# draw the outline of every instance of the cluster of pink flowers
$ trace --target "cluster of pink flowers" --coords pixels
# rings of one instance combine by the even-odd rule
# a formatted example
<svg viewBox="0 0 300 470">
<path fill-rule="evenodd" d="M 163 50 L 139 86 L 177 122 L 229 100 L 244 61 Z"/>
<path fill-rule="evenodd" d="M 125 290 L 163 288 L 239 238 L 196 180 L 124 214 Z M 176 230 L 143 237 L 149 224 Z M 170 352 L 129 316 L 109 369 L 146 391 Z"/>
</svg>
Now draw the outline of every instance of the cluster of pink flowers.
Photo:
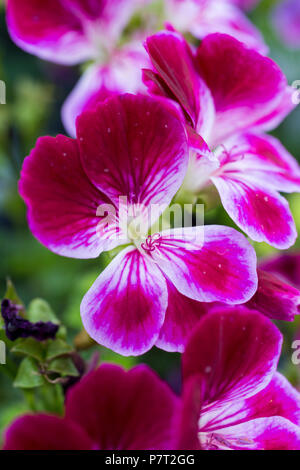
<svg viewBox="0 0 300 470">
<path fill-rule="evenodd" d="M 43 59 L 67 65 L 92 61 L 62 108 L 62 119 L 70 136 L 41 137 L 23 165 L 18 189 L 28 208 L 28 222 L 33 235 L 57 255 L 82 259 L 95 258 L 105 251 L 117 250 L 117 254 L 99 276 L 81 302 L 81 315 L 84 328 L 96 342 L 123 355 L 141 355 L 155 346 L 168 351 L 182 352 L 183 390 L 179 398 L 147 367 L 139 366 L 127 372 L 116 366 L 104 365 L 86 376 L 67 393 L 65 418 L 39 414 L 20 417 L 6 431 L 4 449 L 300 449 L 300 395 L 276 370 L 281 348 L 281 335 L 270 319 L 292 321 L 299 312 L 300 286 L 276 272 L 276 265 L 257 265 L 256 253 L 250 241 L 265 242 L 279 249 L 287 249 L 295 243 L 297 232 L 288 202 L 280 193 L 300 192 L 300 168 L 297 162 L 274 136 L 268 135 L 295 107 L 285 75 L 275 62 L 266 56 L 268 50 L 261 35 L 245 16 L 244 10 L 254 6 L 254 1 L 220 0 L 164 0 L 161 13 L 166 28 L 154 34 L 148 0 L 7 0 L 7 25 L 12 38 L 21 48 Z M 214 185 L 225 210 L 241 231 L 221 225 L 164 228 L 150 233 L 151 226 L 162 218 L 165 209 L 180 195 L 192 201 Z M 140 14 L 142 26 L 137 32 L 128 27 L 132 14 Z M 114 207 L 113 218 L 97 211 L 98 207 Z M 150 220 L 147 215 L 153 206 L 157 208 Z M 126 207 L 120 207 L 120 198 L 126 198 Z M 195 38 L 192 45 L 187 42 L 186 36 Z"/>
</svg>

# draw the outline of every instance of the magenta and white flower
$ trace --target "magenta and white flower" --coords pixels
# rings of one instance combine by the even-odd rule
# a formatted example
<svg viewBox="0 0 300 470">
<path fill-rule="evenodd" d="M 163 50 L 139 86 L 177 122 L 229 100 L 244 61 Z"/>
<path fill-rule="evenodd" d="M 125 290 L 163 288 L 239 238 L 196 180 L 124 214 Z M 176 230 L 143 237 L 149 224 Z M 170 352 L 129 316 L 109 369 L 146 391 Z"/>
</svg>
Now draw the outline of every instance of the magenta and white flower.
<svg viewBox="0 0 300 470">
<path fill-rule="evenodd" d="M 183 370 L 184 390 L 180 418 L 177 423 L 178 435 L 178 447 L 182 449 L 231 450 L 269 450 L 300 449 L 300 395 L 276 369 L 280 353 L 282 340 L 280 332 L 266 317 L 242 307 L 221 308 L 204 317 L 192 333 L 183 356 Z"/>
<path fill-rule="evenodd" d="M 119 245 L 126 245 L 100 275 L 82 301 L 81 312 L 83 323 L 90 336 L 100 343 L 124 355 L 141 354 L 156 344 L 167 350 L 182 350 L 190 327 L 204 312 L 201 307 L 195 312 L 194 303 L 218 301 L 232 303 L 243 303 L 252 297 L 257 288 L 256 257 L 254 250 L 242 234 L 231 228 L 218 226 L 176 228 L 147 236 L 150 227 L 143 215 L 155 207 L 154 216 L 159 217 L 161 211 L 168 206 L 183 182 L 188 164 L 187 138 L 183 124 L 158 101 L 148 97 L 125 95 L 109 99 L 94 109 L 84 113 L 77 119 L 77 141 L 63 136 L 39 138 L 35 148 L 24 161 L 19 188 L 28 208 L 28 218 L 31 231 L 48 248 L 58 254 L 75 258 L 95 258 L 103 251 L 110 250 Z M 123 218 L 118 208 L 119 197 L 126 197 L 131 217 L 126 227 L 122 225 Z M 113 218 L 106 219 L 105 212 L 99 213 L 98 207 L 116 207 Z M 134 209 L 143 206 L 142 218 Z"/>
<path fill-rule="evenodd" d="M 144 70 L 144 80 L 151 94 L 170 97 L 180 104 L 189 135 L 191 154 L 189 168 L 184 185 L 186 191 L 197 194 L 204 188 L 212 184 L 217 188 L 224 207 L 234 222 L 255 241 L 265 241 L 281 250 L 294 244 L 297 234 L 294 222 L 287 201 L 278 193 L 300 191 L 300 166 L 275 137 L 263 135 L 263 131 L 272 130 L 295 106 L 292 101 L 293 89 L 287 85 L 287 81 L 281 70 L 272 60 L 261 55 L 230 36 L 222 34 L 213 34 L 206 37 L 196 51 L 192 50 L 182 36 L 169 30 L 147 38 L 146 47 L 155 70 Z M 212 154 L 203 140 L 214 150 Z"/>
<path fill-rule="evenodd" d="M 5 432 L 3 450 L 148 450 L 172 449 L 173 444 L 172 427 L 175 412 L 177 411 L 178 399 L 164 382 L 146 366 L 138 366 L 127 372 L 115 365 L 103 364 L 96 370 L 88 374 L 77 384 L 71 388 L 67 395 L 64 418 L 48 414 L 27 414 L 16 419 Z"/>
<path fill-rule="evenodd" d="M 165 0 L 166 19 L 179 31 L 184 33 L 189 32 L 197 38 L 202 39 L 207 35 L 218 32 L 230 35 L 262 53 L 266 53 L 268 49 L 260 32 L 249 20 L 239 7 L 248 8 L 254 4 L 254 0 Z"/>
</svg>

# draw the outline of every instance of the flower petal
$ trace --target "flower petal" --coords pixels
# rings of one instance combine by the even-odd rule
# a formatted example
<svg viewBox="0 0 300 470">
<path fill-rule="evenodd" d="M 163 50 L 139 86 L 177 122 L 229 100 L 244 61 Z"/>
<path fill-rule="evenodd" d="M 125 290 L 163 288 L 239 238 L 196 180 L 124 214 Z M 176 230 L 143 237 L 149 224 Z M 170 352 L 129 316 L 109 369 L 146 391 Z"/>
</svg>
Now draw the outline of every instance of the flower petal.
<svg viewBox="0 0 300 470">
<path fill-rule="evenodd" d="M 108 65 L 91 65 L 85 72 L 65 102 L 62 109 L 62 118 L 65 127 L 69 134 L 74 137 L 76 136 L 76 129 L 75 122 L 77 117 L 84 111 L 90 109 L 95 109 L 100 102 L 110 97 L 127 92 L 136 93 L 143 90 L 142 75 L 141 68 L 148 66 L 148 58 L 146 53 L 140 43 L 132 43 L 124 48 L 114 52 Z"/>
<path fill-rule="evenodd" d="M 66 408 L 66 417 L 80 425 L 101 450 L 145 450 L 154 449 L 163 450 L 171 448 L 172 436 L 172 420 L 177 404 L 177 400 L 174 394 L 162 380 L 146 366 L 140 365 L 127 372 L 115 365 L 103 364 L 95 371 L 90 373 L 71 389 L 67 397 Z"/>
<path fill-rule="evenodd" d="M 252 450 L 300 450 L 300 428 L 284 418 L 278 417 L 271 417 L 269 418 L 263 418 L 252 420 L 242 424 L 221 430 L 221 436 L 224 447 L 220 447 L 221 449 Z"/>
<path fill-rule="evenodd" d="M 147 38 L 145 46 L 152 62 L 153 66 L 159 75 L 160 79 L 170 91 L 170 95 L 175 97 L 187 115 L 191 123 L 203 138 L 210 134 L 214 116 L 214 108 L 212 98 L 209 90 L 197 73 L 194 63 L 194 58 L 188 44 L 183 37 L 174 32 L 164 31 Z"/>
<path fill-rule="evenodd" d="M 98 235 L 97 229 L 105 219 L 97 216 L 97 208 L 102 204 L 111 204 L 111 201 L 94 187 L 83 170 L 80 160 L 77 142 L 64 136 L 57 136 L 56 138 L 44 137 L 38 139 L 36 146 L 24 161 L 19 184 L 19 191 L 26 203 L 28 210 L 28 217 L 30 229 L 37 239 L 55 253 L 65 256 L 76 258 L 95 258 L 104 250 L 113 248 L 119 244 L 117 238 L 109 240 L 113 233 L 117 233 L 118 229 L 111 226 L 106 227 L 102 232 L 102 237 Z"/>
<path fill-rule="evenodd" d="M 16 419 L 8 428 L 5 432 L 3 450 L 93 450 L 93 442 L 81 427 L 71 421 L 55 416 L 43 414 L 36 414 L 34 415 L 25 415 Z"/>
<path fill-rule="evenodd" d="M 182 183 L 186 170 L 188 162 L 187 140 L 183 125 L 157 101 L 148 97 L 129 95 L 123 95 L 110 99 L 98 106 L 96 110 L 83 113 L 77 120 L 77 132 L 80 144 L 82 161 L 87 174 L 96 186 L 118 204 L 120 196 L 127 197 L 129 204 L 142 204 L 146 206 L 158 204 L 167 206 Z"/>
<path fill-rule="evenodd" d="M 289 48 L 296 49 L 300 48 L 300 30 L 299 26 L 300 22 L 300 6 L 298 0 L 284 0 L 277 4 L 274 9 L 272 13 L 272 22 L 280 38 Z"/>
<path fill-rule="evenodd" d="M 247 302 L 247 307 L 256 310 L 270 318 L 273 319 L 289 321 L 294 321 L 296 315 L 300 315 L 300 291 L 289 285 L 283 282 L 277 277 L 260 269 L 258 271 L 258 279 L 259 279 L 257 291 L 250 301 Z"/>
<path fill-rule="evenodd" d="M 91 2 L 87 0 L 69 0 L 65 1 L 59 0 L 29 0 L 25 2 L 21 0 L 7 0 L 7 20 L 8 28 L 12 38 L 18 46 L 30 53 L 34 54 L 43 59 L 63 64 L 70 65 L 90 59 L 98 57 L 100 48 L 98 44 L 112 44 L 116 41 L 131 15 L 136 3 L 131 0 L 104 0 Z"/>
<path fill-rule="evenodd" d="M 254 250 L 242 234 L 229 227 L 212 225 L 203 227 L 183 228 L 162 232 L 162 239 L 159 247 L 152 255 L 157 262 L 160 268 L 178 290 L 182 294 L 192 299 L 203 302 L 222 301 L 229 303 L 241 303 L 251 298 L 257 289 L 256 258 Z"/>
<path fill-rule="evenodd" d="M 264 270 L 270 272 L 279 276 L 282 280 L 287 282 L 298 289 L 300 289 L 300 253 L 287 253 L 280 255 L 274 256 L 260 263 L 260 267 Z"/>
<path fill-rule="evenodd" d="M 209 34 L 218 32 L 227 34 L 236 38 L 250 47 L 259 50 L 260 52 L 267 53 L 268 49 L 260 33 L 240 10 L 233 5 L 231 1 L 217 0 L 167 0 L 166 3 L 168 17 L 174 27 L 183 32 L 189 32 L 199 39 L 203 38 Z"/>
<path fill-rule="evenodd" d="M 263 182 L 258 183 L 256 179 L 250 177 L 244 173 L 232 172 L 228 171 L 219 176 L 212 177 L 211 179 L 217 188 L 224 208 L 237 225 L 243 230 L 254 240 L 260 242 L 264 241 L 279 249 L 285 249 L 290 247 L 294 244 L 297 237 L 297 232 L 293 218 L 287 200 L 275 191 L 264 187 Z"/>
<path fill-rule="evenodd" d="M 204 398 L 205 405 L 216 406 L 211 404 L 216 402 L 223 408 L 228 403 L 252 396 L 267 386 L 275 372 L 280 353 L 282 340 L 280 332 L 271 321 L 259 313 L 251 311 L 243 307 L 222 307 L 204 316 L 192 333 L 183 356 L 183 369 L 184 381 L 195 374 L 201 374 L 206 378 L 205 382 L 206 386 Z"/>
<path fill-rule="evenodd" d="M 168 292 L 168 307 L 166 312 L 165 319 L 158 338 L 155 345 L 160 348 L 167 351 L 174 352 L 174 351 L 183 352 L 187 338 L 201 317 L 207 313 L 209 304 L 196 301 L 189 298 L 179 293 L 179 291 L 167 280 Z"/>
<path fill-rule="evenodd" d="M 216 33 L 208 36 L 203 40 L 197 51 L 197 61 L 200 73 L 212 93 L 216 110 L 216 119 L 212 139 L 214 144 L 222 142 L 226 137 L 243 129 L 251 127 L 261 118 L 272 111 L 278 106 L 287 87 L 287 80 L 277 65 L 272 60 L 261 55 L 230 36 Z"/>
<path fill-rule="evenodd" d="M 158 337 L 160 329 L 163 323 L 168 301 L 167 287 L 163 276 L 156 265 L 132 247 L 128 247 L 116 256 L 98 278 L 83 299 L 81 305 L 81 315 L 84 326 L 89 335 L 97 342 L 123 355 L 139 355 L 151 349 Z"/>
</svg>

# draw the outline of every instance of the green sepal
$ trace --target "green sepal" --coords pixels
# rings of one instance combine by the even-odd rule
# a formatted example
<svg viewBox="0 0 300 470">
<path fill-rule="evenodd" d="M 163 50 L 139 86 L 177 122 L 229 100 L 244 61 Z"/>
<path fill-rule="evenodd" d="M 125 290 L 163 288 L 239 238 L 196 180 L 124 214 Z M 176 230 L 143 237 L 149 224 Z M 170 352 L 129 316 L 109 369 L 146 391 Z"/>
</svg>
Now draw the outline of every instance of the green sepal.
<svg viewBox="0 0 300 470">
<path fill-rule="evenodd" d="M 23 359 L 19 367 L 14 383 L 14 387 L 23 388 L 32 388 L 39 387 L 44 384 L 44 379 L 41 375 L 39 369 L 38 363 L 34 359 L 30 357 L 25 357 L 27 358 Z"/>
<path fill-rule="evenodd" d="M 12 346 L 11 352 L 15 353 L 19 353 L 24 355 L 29 356 L 41 362 L 43 361 L 45 354 L 45 345 L 40 342 L 39 342 L 32 338 L 27 338 L 25 339 L 20 339 L 15 342 L 13 348 Z"/>
<path fill-rule="evenodd" d="M 79 373 L 70 357 L 61 357 L 53 360 L 49 363 L 48 368 L 48 372 L 54 372 L 61 375 L 63 377 L 71 376 L 75 377 L 79 376 Z"/>
<path fill-rule="evenodd" d="M 74 350 L 71 346 L 61 339 L 57 338 L 56 340 L 50 341 L 48 347 L 47 346 L 46 359 L 48 361 L 50 361 L 60 356 L 68 355 L 69 354 L 73 352 Z"/>
</svg>

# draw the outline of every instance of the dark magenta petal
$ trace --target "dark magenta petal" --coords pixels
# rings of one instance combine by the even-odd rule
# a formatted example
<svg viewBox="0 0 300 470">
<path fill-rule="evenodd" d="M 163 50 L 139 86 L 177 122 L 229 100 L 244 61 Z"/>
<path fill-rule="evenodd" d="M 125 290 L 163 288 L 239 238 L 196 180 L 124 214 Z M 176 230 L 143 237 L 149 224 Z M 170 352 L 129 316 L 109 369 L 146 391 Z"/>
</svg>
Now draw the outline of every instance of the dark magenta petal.
<svg viewBox="0 0 300 470">
<path fill-rule="evenodd" d="M 285 281 L 291 284 L 298 289 L 300 289 L 300 255 L 299 251 L 294 253 L 286 253 L 281 255 L 277 255 L 265 260 L 260 263 L 260 267 L 264 270 L 270 272 L 279 276 Z"/>
<path fill-rule="evenodd" d="M 217 115 L 212 137 L 212 141 L 216 144 L 222 142 L 227 136 L 240 130 L 254 126 L 256 122 L 278 106 L 287 87 L 287 80 L 277 65 L 272 60 L 261 55 L 230 36 L 216 33 L 208 36 L 203 40 L 197 51 L 198 72 L 206 82 L 213 96 Z"/>
<path fill-rule="evenodd" d="M 281 279 L 263 270 L 259 269 L 258 272 L 258 287 L 257 291 L 250 301 L 247 302 L 247 307 L 256 310 L 272 319 L 290 321 L 294 321 L 295 315 L 300 314 L 300 291 L 286 283 L 281 281 Z"/>
<path fill-rule="evenodd" d="M 191 332 L 202 316 L 206 314 L 210 304 L 193 300 L 179 293 L 179 291 L 167 280 L 168 292 L 168 306 L 163 324 L 160 330 L 159 337 L 155 344 L 158 347 L 164 350 L 175 352 L 173 351 L 183 352 L 187 339 Z"/>
<path fill-rule="evenodd" d="M 204 138 L 209 131 L 212 123 L 210 117 L 213 113 L 213 105 L 209 90 L 198 75 L 194 63 L 194 58 L 188 44 L 183 37 L 176 33 L 169 32 L 161 32 L 147 38 L 146 43 L 146 48 L 152 62 L 154 68 L 165 85 L 170 91 L 169 95 L 175 97 L 186 113 L 191 123 Z M 203 115 L 205 109 L 205 121 Z"/>
<path fill-rule="evenodd" d="M 81 158 L 87 174 L 96 186 L 114 201 L 119 204 L 119 197 L 127 197 L 129 205 L 138 203 L 143 204 L 147 207 L 151 204 L 164 204 L 168 205 L 182 183 L 186 170 L 188 162 L 187 139 L 183 125 L 160 102 L 148 97 L 131 95 L 127 94 L 112 98 L 99 105 L 95 111 L 86 111 L 77 119 L 77 131 L 81 152 Z"/>
<path fill-rule="evenodd" d="M 128 247 L 116 256 L 100 275 L 82 300 L 81 307 L 81 315 L 84 326 L 89 335 L 97 342 L 123 355 L 138 355 L 146 352 L 154 345 L 158 337 L 160 329 L 163 323 L 168 302 L 168 295 L 166 283 L 163 275 L 156 264 L 141 254 L 133 247 Z"/>
<path fill-rule="evenodd" d="M 76 422 L 91 438 L 98 448 L 105 450 L 138 450 L 157 449 L 162 450 L 172 448 L 173 420 L 177 404 L 177 399 L 171 390 L 149 369 L 145 366 L 140 365 L 127 372 L 115 365 L 104 364 L 95 371 L 90 373 L 71 389 L 67 397 L 66 408 L 66 417 Z"/>
<path fill-rule="evenodd" d="M 54 137 L 43 137 L 38 140 L 36 146 L 25 160 L 23 164 L 19 186 L 19 190 L 28 208 L 28 220 L 31 231 L 41 243 L 54 252 L 61 255 L 76 258 L 95 258 L 105 249 L 111 249 L 119 243 L 115 240 L 110 240 L 110 226 L 101 238 L 97 232 L 97 227 L 102 218 L 96 215 L 98 206 L 102 204 L 112 203 L 109 199 L 96 189 L 88 178 L 81 165 L 78 147 L 76 141 L 63 136 Z"/>
<path fill-rule="evenodd" d="M 71 421 L 60 418 L 55 416 L 43 414 L 38 414 L 34 415 L 25 415 L 15 420 L 4 433 L 4 441 L 3 450 L 92 450 L 94 447 L 92 441 L 84 430 L 77 424 Z"/>
<path fill-rule="evenodd" d="M 234 400 L 238 400 L 252 396 L 264 388 L 270 381 L 275 371 L 280 353 L 282 340 L 279 330 L 273 325 L 271 321 L 262 315 L 242 307 L 220 307 L 220 309 L 212 312 L 202 318 L 190 337 L 183 356 L 183 373 L 185 381 L 195 374 L 201 374 L 205 379 L 205 393 L 204 400 L 205 404 L 216 402 L 226 405 Z"/>
</svg>

